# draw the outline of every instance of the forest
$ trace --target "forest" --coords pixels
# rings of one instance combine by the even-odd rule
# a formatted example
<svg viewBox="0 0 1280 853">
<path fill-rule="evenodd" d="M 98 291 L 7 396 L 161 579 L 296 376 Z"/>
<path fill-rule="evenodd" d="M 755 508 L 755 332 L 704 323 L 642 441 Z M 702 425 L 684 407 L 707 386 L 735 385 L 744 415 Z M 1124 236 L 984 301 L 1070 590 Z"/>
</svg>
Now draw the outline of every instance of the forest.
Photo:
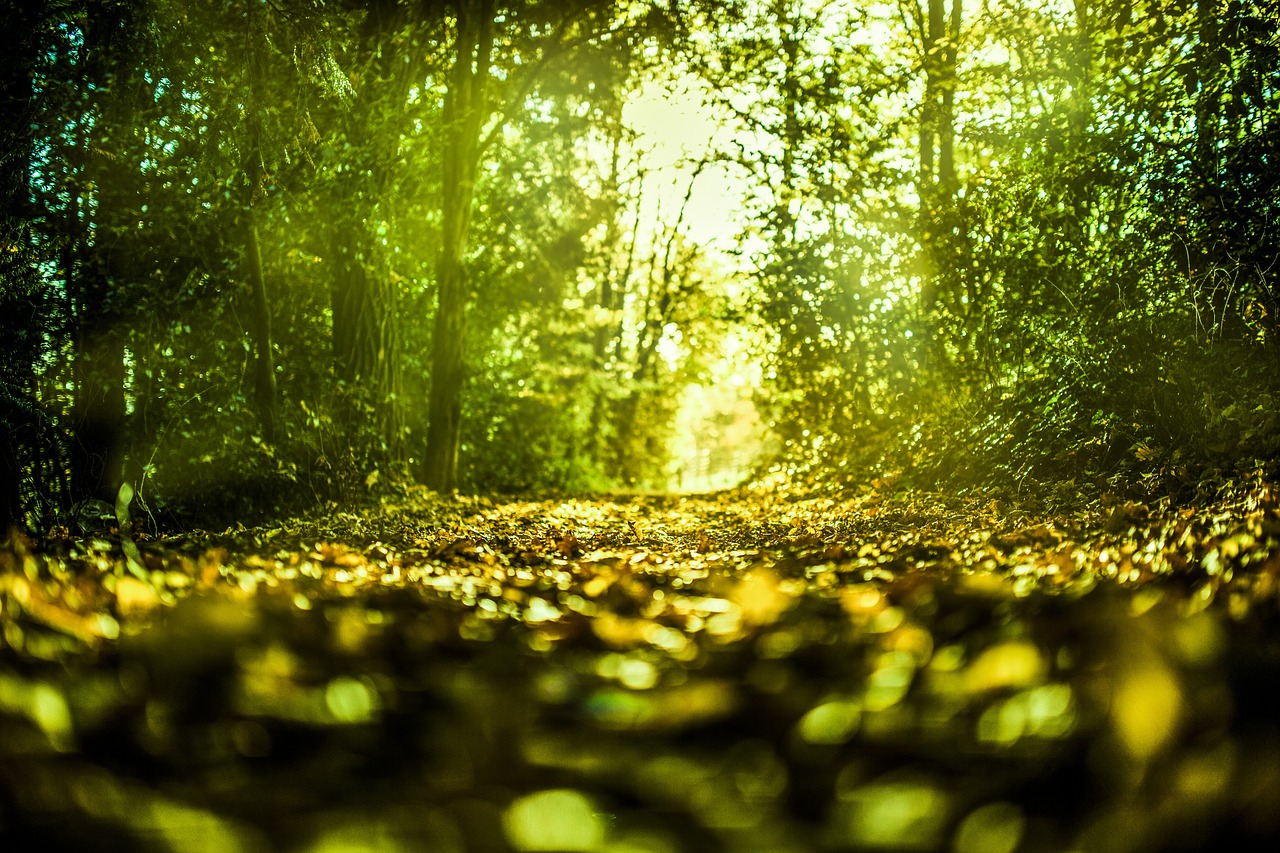
<svg viewBox="0 0 1280 853">
<path fill-rule="evenodd" d="M 1280 565 L 1280 6 L 1261 0 L 49 0 L 9 4 L 0 40 L 0 847 L 13 850 L 546 851 L 601 853 L 1276 849 L 1280 830 Z"/>
</svg>

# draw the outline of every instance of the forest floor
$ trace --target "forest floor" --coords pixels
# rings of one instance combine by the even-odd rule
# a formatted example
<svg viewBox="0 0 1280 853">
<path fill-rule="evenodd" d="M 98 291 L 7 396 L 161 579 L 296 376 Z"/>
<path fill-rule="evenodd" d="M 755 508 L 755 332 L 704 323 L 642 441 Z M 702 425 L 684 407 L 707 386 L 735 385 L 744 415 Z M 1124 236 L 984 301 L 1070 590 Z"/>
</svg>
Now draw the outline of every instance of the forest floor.
<svg viewBox="0 0 1280 853">
<path fill-rule="evenodd" d="M 0 551 L 0 849 L 149 851 L 597 851 L 604 852 L 926 850 L 979 852 L 1275 849 L 1280 833 L 1280 514 L 1267 488 L 1202 508 L 1112 504 L 1048 516 L 923 493 L 804 499 L 746 491 L 707 496 L 558 500 L 439 499 L 426 493 L 364 511 L 329 510 L 267 528 L 122 539 L 117 532 L 14 541 Z"/>
</svg>

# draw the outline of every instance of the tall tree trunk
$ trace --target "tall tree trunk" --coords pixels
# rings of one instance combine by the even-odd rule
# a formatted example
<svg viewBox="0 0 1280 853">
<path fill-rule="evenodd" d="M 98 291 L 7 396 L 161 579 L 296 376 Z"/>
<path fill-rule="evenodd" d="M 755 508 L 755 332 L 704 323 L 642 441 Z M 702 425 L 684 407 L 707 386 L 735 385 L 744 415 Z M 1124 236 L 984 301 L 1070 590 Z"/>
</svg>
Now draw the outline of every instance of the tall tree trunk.
<svg viewBox="0 0 1280 853">
<path fill-rule="evenodd" d="M 456 489 L 457 456 L 460 442 L 464 347 L 469 286 L 464 263 L 481 149 L 481 134 L 490 110 L 487 95 L 493 39 L 493 0 L 461 0 L 458 5 L 457 32 L 453 66 L 445 97 L 442 166 L 442 244 L 437 266 L 437 307 L 434 332 L 428 432 L 422 481 L 436 492 L 449 493 Z"/>
<path fill-rule="evenodd" d="M 926 198 L 933 195 L 937 178 L 937 125 L 939 108 L 938 95 L 940 75 L 944 12 L 943 0 L 928 0 L 921 34 L 925 91 L 921 106 L 919 125 L 919 163 L 917 189 L 922 205 L 926 204 Z"/>
<path fill-rule="evenodd" d="M 618 97 L 609 115 L 610 162 L 606 188 L 608 206 L 606 232 L 600 246 L 601 267 L 598 273 L 599 283 L 595 301 L 601 312 L 592 333 L 592 366 L 597 376 L 603 378 L 610 367 L 609 363 L 619 338 L 615 331 L 615 314 L 619 311 L 630 274 L 630 259 L 633 255 L 637 228 L 633 228 L 631 236 L 631 251 L 626 262 L 620 264 L 618 254 L 620 247 L 624 206 L 621 199 L 621 160 L 624 129 L 622 118 L 622 99 Z M 603 470 L 609 455 L 612 424 L 609 417 L 611 395 L 603 380 L 593 395 L 590 419 L 590 453 L 597 468 Z M 641 180 L 637 192 L 642 191 L 643 185 Z M 641 205 L 637 202 L 637 217 Z M 627 71 L 621 77 L 626 80 Z"/>
<path fill-rule="evenodd" d="M 259 83 L 262 73 L 261 48 L 265 36 L 260 30 L 254 9 L 255 3 L 250 2 L 247 7 L 246 31 L 248 63 L 249 102 L 247 106 L 249 143 L 246 162 L 243 168 L 246 185 L 244 259 L 249 283 L 251 324 L 250 333 L 254 358 L 254 406 L 266 443 L 276 442 L 277 396 L 270 309 L 255 210 L 256 203 L 265 195 L 267 180 L 262 149 L 262 121 Z"/>
<path fill-rule="evenodd" d="M 1063 167 L 1069 171 L 1065 184 L 1065 199 L 1068 210 L 1061 223 L 1068 247 L 1083 247 L 1088 243 L 1098 179 L 1078 162 L 1072 164 L 1071 157 L 1096 157 L 1089 137 L 1094 123 L 1095 23 L 1099 13 L 1093 6 L 1094 0 L 1075 0 L 1074 7 L 1076 23 L 1074 54 L 1071 61 L 1074 68 L 1073 93 L 1068 115 L 1069 138 L 1066 142 L 1068 154 L 1063 160 Z"/>
<path fill-rule="evenodd" d="M 148 94 L 137 68 L 133 41 L 145 31 L 134 18 L 138 9 L 130 3 L 103 2 L 90 4 L 85 35 L 86 79 L 95 92 L 96 114 L 93 119 L 86 170 L 97 192 L 92 225 L 92 244 L 71 296 L 75 327 L 73 331 L 74 395 L 72 410 L 73 437 L 70 455 L 73 494 L 80 498 L 97 498 L 113 503 L 122 480 L 125 449 L 125 295 L 120 291 L 130 276 L 141 193 L 136 113 Z"/>
<path fill-rule="evenodd" d="M 779 203 L 779 232 L 789 245 L 794 245 L 798 238 L 799 211 L 792 206 L 801 198 L 798 189 L 799 178 L 795 156 L 796 148 L 802 144 L 800 115 L 801 83 L 799 77 L 800 38 L 799 23 L 782 3 L 774 11 L 781 41 L 784 60 L 784 75 L 782 85 L 784 143 L 781 157 L 782 181 Z"/>
<path fill-rule="evenodd" d="M 1196 158 L 1206 186 L 1216 185 L 1220 169 L 1218 147 L 1221 119 L 1220 112 L 1223 74 L 1225 62 L 1225 48 L 1221 42 L 1219 0 L 1199 0 L 1196 9 L 1197 19 L 1196 70 L 1199 86 L 1196 101 Z"/>
<path fill-rule="evenodd" d="M 1073 83 L 1073 103 L 1069 115 L 1069 125 L 1074 143 L 1083 140 L 1093 122 L 1093 82 L 1095 58 L 1094 37 L 1094 20 L 1098 14 L 1092 7 L 1094 0 L 1073 0 L 1076 27 L 1073 64 L 1076 77 Z"/>
<path fill-rule="evenodd" d="M 245 253 L 250 286 L 252 323 L 250 328 L 254 353 L 254 403 L 264 439 L 269 445 L 276 441 L 277 407 L 277 387 L 274 364 L 270 309 L 258 232 L 253 210 L 251 206 L 246 212 L 247 218 Z"/>
<path fill-rule="evenodd" d="M 938 313 L 951 302 L 951 283 L 946 279 L 954 273 L 947 262 L 955 224 L 953 205 L 957 184 L 954 150 L 955 127 L 954 106 L 962 0 L 953 0 L 949 17 L 945 0 L 927 0 L 927 6 L 920 14 L 919 22 L 924 80 L 924 94 L 920 111 L 917 192 L 920 207 L 918 216 L 919 264 L 922 284 L 921 305 L 926 330 L 924 355 L 937 362 L 943 359 L 945 351 L 939 332 Z"/>
<path fill-rule="evenodd" d="M 941 66 L 938 70 L 940 95 L 935 127 L 938 139 L 938 182 L 940 191 L 948 200 L 953 197 L 958 187 L 954 154 L 955 132 L 955 98 L 957 82 L 958 49 L 962 10 L 962 0 L 952 0 L 949 22 L 946 29 L 946 41 L 941 50 Z"/>
<path fill-rule="evenodd" d="M 124 453 L 125 396 L 124 341 L 120 329 L 115 326 L 114 315 L 107 302 L 113 283 L 110 276 L 103 271 L 90 273 L 80 299 L 76 302 L 77 326 L 73 337 L 75 392 L 72 419 L 74 435 L 70 453 L 73 493 L 80 498 L 95 498 L 112 502 L 121 483 Z"/>
</svg>

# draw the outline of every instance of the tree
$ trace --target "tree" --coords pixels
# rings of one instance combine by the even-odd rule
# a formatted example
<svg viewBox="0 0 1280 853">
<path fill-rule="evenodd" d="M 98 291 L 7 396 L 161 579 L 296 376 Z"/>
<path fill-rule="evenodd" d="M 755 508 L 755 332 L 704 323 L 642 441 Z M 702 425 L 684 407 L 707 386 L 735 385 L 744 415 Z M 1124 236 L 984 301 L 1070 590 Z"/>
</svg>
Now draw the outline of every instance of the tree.
<svg viewBox="0 0 1280 853">
<path fill-rule="evenodd" d="M 584 49 L 624 35 L 638 23 L 612 0 L 589 0 L 571 5 L 529 2 L 498 14 L 493 0 L 460 0 L 454 6 L 454 24 L 440 135 L 441 191 L 441 241 L 436 270 L 437 293 L 428 417 L 429 425 L 422 471 L 423 482 L 436 491 L 449 492 L 456 488 L 468 302 L 472 297 L 466 267 L 472 214 L 482 163 L 500 140 L 503 126 L 525 108 L 525 99 L 552 66 L 569 61 Z M 492 71 L 500 47 L 504 64 L 499 87 Z"/>
<path fill-rule="evenodd" d="M 466 333 L 466 311 L 469 294 L 464 265 L 478 170 L 485 145 L 482 134 L 492 114 L 489 87 L 495 39 L 492 0 L 462 0 L 457 4 L 452 66 L 445 94 L 442 135 L 441 244 L 436 273 L 437 301 L 434 331 L 428 432 L 422 480 L 435 491 L 452 492 L 456 486 L 457 459 L 461 425 L 462 367 Z"/>
<path fill-rule="evenodd" d="M 83 92 L 86 128 L 85 175 L 94 208 L 87 215 L 86 253 L 78 269 L 72 294 L 75 400 L 72 416 L 71 479 L 76 496 L 113 501 L 122 481 L 125 452 L 125 332 L 129 317 L 125 287 L 139 275 L 134 263 L 138 252 L 140 207 L 143 203 L 143 116 L 152 104 L 145 64 L 153 31 L 147 5 L 140 0 L 110 0 L 89 5 L 84 34 Z"/>
<path fill-rule="evenodd" d="M 351 448 L 368 456 L 359 463 L 371 470 L 406 457 L 405 393 L 402 384 L 400 293 L 388 246 L 395 225 L 397 201 L 406 195 L 405 188 L 418 182 L 412 173 L 422 168 L 420 151 L 408 145 L 416 115 L 410 93 L 422 85 L 434 59 L 426 50 L 430 25 L 415 6 L 391 1 L 366 4 L 341 55 L 345 76 L 353 81 L 350 92 L 340 92 L 317 111 L 328 146 L 340 153 L 324 162 L 321 189 L 324 216 L 323 251 L 330 263 L 333 358 L 342 398 L 339 416 Z M 313 51 L 323 48 L 318 33 L 314 33 Z"/>
<path fill-rule="evenodd" d="M 478 187 L 471 240 L 485 250 L 473 253 L 467 265 L 475 300 L 468 310 L 465 373 L 486 379 L 465 386 L 458 474 L 460 486 L 526 491 L 549 488 L 582 490 L 600 486 L 610 476 L 606 400 L 619 392 L 620 375 L 593 357 L 595 343 L 612 352 L 617 333 L 616 316 L 594 301 L 602 284 L 618 284 L 609 268 L 619 201 L 612 172 L 599 153 L 619 131 L 618 120 L 627 71 L 616 55 L 630 49 L 623 38 L 595 50 L 579 51 L 573 61 L 548 66 L 517 117 L 503 127 L 502 155 L 486 167 L 487 180 Z M 593 413 L 607 421 L 596 430 Z"/>
<path fill-rule="evenodd" d="M 914 35 L 918 51 L 918 62 L 924 78 L 918 125 L 918 173 L 915 183 L 919 200 L 918 229 L 920 249 L 923 312 L 928 344 L 926 351 L 936 358 L 944 353 L 936 317 L 941 290 L 955 290 L 958 278 L 954 264 L 957 240 L 962 239 L 964 223 L 958 220 L 955 194 L 959 187 L 956 170 L 955 145 L 956 129 L 955 104 L 958 52 L 961 34 L 962 0 L 952 0 L 949 14 L 944 0 L 925 0 L 924 5 L 912 0 L 902 3 L 904 23 Z M 947 304 L 954 311 L 961 306 L 960 300 L 948 292 Z"/>
<path fill-rule="evenodd" d="M 254 352 L 254 402 L 264 439 L 269 444 L 275 443 L 278 418 L 277 393 L 271 323 L 271 314 L 255 207 L 267 192 L 269 178 L 264 151 L 261 81 L 264 75 L 264 64 L 262 59 L 264 32 L 253 2 L 247 4 L 245 23 L 245 52 L 247 59 L 248 96 L 246 105 L 247 141 L 243 166 L 244 265 L 249 281 L 251 327 L 250 331 Z"/>
<path fill-rule="evenodd" d="M 871 11 L 828 3 L 815 15 L 797 2 L 718 9 L 717 36 L 695 61 L 716 100 L 733 116 L 740 135 L 722 154 L 742 169 L 752 214 L 742 232 L 754 285 L 750 299 L 738 310 L 759 325 L 764 342 L 760 349 L 768 391 L 764 402 L 791 469 L 830 464 L 853 469 L 874 462 L 875 440 L 901 412 L 887 400 L 899 402 L 913 384 L 914 369 L 905 340 L 913 320 L 889 306 L 905 306 L 904 282 L 909 274 L 901 260 L 912 252 L 903 222 L 912 215 L 903 190 L 915 177 L 902 164 L 918 157 L 917 136 L 903 111 L 908 65 L 897 42 L 885 42 L 886 22 Z"/>
</svg>

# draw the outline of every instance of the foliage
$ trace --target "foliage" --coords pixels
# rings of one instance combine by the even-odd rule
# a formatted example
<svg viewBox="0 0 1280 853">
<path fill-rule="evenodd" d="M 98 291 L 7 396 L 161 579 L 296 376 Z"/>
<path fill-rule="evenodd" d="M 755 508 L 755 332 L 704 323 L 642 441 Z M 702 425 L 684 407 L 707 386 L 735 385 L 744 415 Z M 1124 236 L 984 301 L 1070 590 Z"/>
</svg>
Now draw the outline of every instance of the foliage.
<svg viewBox="0 0 1280 853">
<path fill-rule="evenodd" d="M 370 483 L 440 468 L 467 490 L 665 489 L 673 480 L 685 389 L 729 376 L 722 363 L 731 341 L 749 341 L 754 404 L 767 416 L 781 452 L 773 469 L 821 491 L 892 480 L 1083 497 L 1117 491 L 1194 497 L 1206 484 L 1276 462 L 1277 273 L 1269 253 L 1276 218 L 1276 14 L 1267 4 L 964 4 L 942 0 L 875 5 L 782 3 L 205 3 L 117 0 L 28 11 L 6 60 L 4 164 L 3 421 L 15 439 L 3 462 L 5 523 L 45 530 L 83 499 L 111 501 L 125 483 L 145 502 L 242 515 L 311 500 L 364 497 Z M 640 133 L 627 106 L 661 91 L 700 105 L 716 133 L 658 168 L 659 143 Z M 696 211 L 713 180 L 729 187 L 718 246 Z M 470 39 L 487 62 L 459 61 Z M 694 428 L 714 433 L 714 413 Z"/>
<path fill-rule="evenodd" d="M 1109 4 L 1078 4 L 1071 10 L 993 4 L 964 14 L 953 4 L 955 78 L 945 84 L 930 45 L 938 36 L 927 19 L 940 4 L 900 3 L 901 16 L 865 9 L 853 29 L 835 5 L 811 19 L 792 5 L 744 6 L 720 22 L 722 38 L 698 60 L 702 75 L 725 86 L 724 97 L 757 144 L 727 152 L 760 178 L 758 228 L 768 247 L 751 258 L 759 286 L 753 307 L 767 332 L 771 411 L 785 451 L 779 468 L 822 489 L 905 474 L 921 484 L 950 482 L 1021 494 L 1177 493 L 1191 498 L 1201 480 L 1273 462 L 1276 447 L 1266 403 L 1274 397 L 1273 264 L 1264 256 L 1275 211 L 1269 136 L 1275 127 L 1276 45 L 1267 7 L 1242 4 L 1227 9 L 1153 6 L 1143 14 Z M 917 157 L 916 128 L 929 139 L 916 176 L 901 167 Z M 764 94 L 756 107 L 729 94 L 745 88 Z M 950 161 L 952 184 L 936 179 Z"/>
<path fill-rule="evenodd" d="M 32 221 L 27 253 L 13 255 L 3 294 L 44 319 L 8 335 L 5 421 L 21 439 L 6 466 L 7 519 L 45 528 L 79 499 L 132 482 L 140 498 L 198 513 L 236 506 L 241 513 L 281 508 L 304 494 L 313 499 L 364 494 L 366 480 L 392 476 L 423 450 L 425 398 L 429 375 L 439 220 L 440 105 L 452 19 L 440 10 L 379 3 L 359 10 L 299 3 L 202 5 L 120 1 L 87 15 L 71 4 L 36 17 L 26 66 L 14 65 L 18 89 L 29 84 L 33 137 L 5 138 L 18 190 L 6 207 L 30 193 L 31 208 L 5 222 Z M 473 327 L 468 486 L 582 487 L 612 480 L 598 416 L 607 388 L 597 369 L 580 371 L 584 324 L 595 306 L 572 306 L 596 247 L 592 231 L 621 212 L 620 201 L 584 145 L 614 127 L 633 44 L 668 26 L 664 17 L 600 4 L 591 14 L 615 35 L 565 57 L 549 53 L 504 92 L 502 152 L 480 190 L 477 246 L 468 259 L 478 313 Z M 557 4 L 530 3 L 512 17 L 508 45 L 536 58 L 539 40 L 562 22 Z M 494 421 L 519 422 L 539 418 L 547 441 L 513 442 L 508 462 L 491 453 Z M 531 411 L 510 364 L 533 359 L 529 382 L 555 385 L 561 403 Z M 551 331 L 542 341 L 498 341 L 511 327 Z"/>
</svg>

